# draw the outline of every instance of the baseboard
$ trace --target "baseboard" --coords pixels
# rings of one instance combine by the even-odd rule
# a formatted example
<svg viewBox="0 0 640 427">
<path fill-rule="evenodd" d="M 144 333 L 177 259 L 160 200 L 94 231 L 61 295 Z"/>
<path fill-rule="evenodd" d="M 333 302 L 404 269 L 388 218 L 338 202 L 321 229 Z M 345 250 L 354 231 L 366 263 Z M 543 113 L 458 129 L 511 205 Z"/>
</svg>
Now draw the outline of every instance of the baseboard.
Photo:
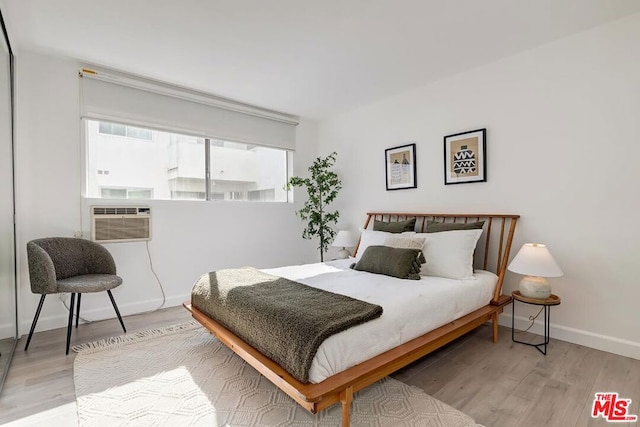
<svg viewBox="0 0 640 427">
<path fill-rule="evenodd" d="M 118 307 L 122 316 L 127 316 L 140 314 L 158 309 L 163 300 L 159 298 L 157 299 L 147 300 L 124 304 L 118 303 Z M 68 312 L 63 312 L 54 316 L 41 316 L 37 322 L 36 332 L 49 330 L 67 326 L 68 322 Z M 112 305 L 107 301 L 106 305 L 99 308 L 86 310 L 82 309 L 80 315 L 81 317 L 91 321 L 97 321 L 116 318 Z M 162 308 L 174 307 L 180 305 L 185 301 L 190 299 L 190 293 L 182 295 L 167 297 L 165 303 Z M 32 320 L 22 318 L 19 328 L 19 336 L 28 334 Z M 56 294 L 53 298 L 59 298 Z"/>
<path fill-rule="evenodd" d="M 594 333 L 587 331 L 555 324 L 550 324 L 550 337 L 556 339 L 624 356 L 640 360 L 640 343 L 609 336 Z M 515 328 L 519 330 L 523 330 L 530 326 L 530 322 L 527 317 L 519 316 L 515 316 Z M 511 314 L 503 313 L 500 317 L 498 324 L 511 328 L 512 322 L 512 318 Z M 535 334 L 544 335 L 543 324 L 539 319 L 529 331 Z"/>
<path fill-rule="evenodd" d="M 1 324 L 0 327 L 0 339 L 4 339 L 14 337 L 15 335 L 15 327 L 13 323 L 8 323 L 6 324 Z"/>
</svg>

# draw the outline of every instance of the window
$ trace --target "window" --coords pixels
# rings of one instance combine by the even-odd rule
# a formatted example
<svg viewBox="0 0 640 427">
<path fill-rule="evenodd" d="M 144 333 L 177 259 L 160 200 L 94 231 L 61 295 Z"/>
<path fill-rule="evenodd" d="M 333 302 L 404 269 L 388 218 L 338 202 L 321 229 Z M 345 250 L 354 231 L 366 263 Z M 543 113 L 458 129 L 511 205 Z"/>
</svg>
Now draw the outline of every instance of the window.
<svg viewBox="0 0 640 427">
<path fill-rule="evenodd" d="M 286 150 L 221 140 L 211 140 L 210 155 L 210 168 L 211 190 L 217 192 L 223 192 L 229 194 L 225 200 L 266 201 L 287 202 L 287 193 L 284 189 L 287 179 L 287 154 Z"/>
<path fill-rule="evenodd" d="M 248 191 L 247 196 L 248 194 L 248 200 L 253 201 L 271 201 L 275 199 L 275 189 L 270 189 L 266 190 L 254 190 Z"/>
<path fill-rule="evenodd" d="M 126 136 L 126 125 L 117 125 L 117 124 L 101 122 L 99 124 L 99 128 L 98 132 L 102 134 L 106 134 L 120 136 Z"/>
<path fill-rule="evenodd" d="M 101 197 L 104 198 L 122 199 L 126 199 L 127 197 L 127 190 L 125 189 L 101 188 Z"/>
<path fill-rule="evenodd" d="M 288 150 L 217 139 L 212 139 L 146 129 L 122 124 L 86 120 L 87 166 L 87 197 L 123 199 L 208 200 L 233 201 L 288 202 L 288 193 L 284 189 L 288 175 Z M 207 192 L 205 153 L 209 144 L 209 196 Z M 154 144 L 140 144 L 137 140 L 146 138 Z"/>
<path fill-rule="evenodd" d="M 152 140 L 152 131 L 148 129 L 141 128 L 105 122 L 99 122 L 98 132 L 101 134 L 134 138 L 142 139 L 147 140 Z"/>
<path fill-rule="evenodd" d="M 153 190 L 149 189 L 118 188 L 110 188 L 101 188 L 100 191 L 101 198 L 122 199 L 152 199 Z"/>
<path fill-rule="evenodd" d="M 152 190 L 148 189 L 128 189 L 127 192 L 127 198 L 130 199 L 152 199 Z"/>
<path fill-rule="evenodd" d="M 201 200 L 205 199 L 205 193 L 203 192 L 191 191 L 172 191 L 171 194 L 171 198 L 177 200 Z"/>
</svg>

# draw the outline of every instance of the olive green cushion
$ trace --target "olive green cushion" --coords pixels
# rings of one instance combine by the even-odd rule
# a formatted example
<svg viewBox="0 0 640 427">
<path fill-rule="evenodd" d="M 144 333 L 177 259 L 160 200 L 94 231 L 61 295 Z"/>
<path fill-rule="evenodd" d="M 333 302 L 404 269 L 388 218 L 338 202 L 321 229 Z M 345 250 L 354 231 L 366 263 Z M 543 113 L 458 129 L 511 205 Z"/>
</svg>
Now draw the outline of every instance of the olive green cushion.
<svg viewBox="0 0 640 427">
<path fill-rule="evenodd" d="M 350 267 L 359 271 L 365 271 L 376 274 L 380 274 L 403 279 L 420 280 L 420 274 L 422 251 L 418 249 L 396 248 L 385 246 L 369 246 L 365 251 L 359 261 Z"/>
<path fill-rule="evenodd" d="M 416 219 L 414 218 L 404 221 L 387 222 L 375 220 L 374 221 L 373 231 L 381 231 L 393 233 L 398 233 L 415 231 L 415 227 Z"/>
<path fill-rule="evenodd" d="M 485 221 L 481 221 L 470 223 L 447 223 L 428 220 L 426 227 L 426 233 L 432 233 L 448 231 L 465 230 L 482 229 Z"/>
</svg>

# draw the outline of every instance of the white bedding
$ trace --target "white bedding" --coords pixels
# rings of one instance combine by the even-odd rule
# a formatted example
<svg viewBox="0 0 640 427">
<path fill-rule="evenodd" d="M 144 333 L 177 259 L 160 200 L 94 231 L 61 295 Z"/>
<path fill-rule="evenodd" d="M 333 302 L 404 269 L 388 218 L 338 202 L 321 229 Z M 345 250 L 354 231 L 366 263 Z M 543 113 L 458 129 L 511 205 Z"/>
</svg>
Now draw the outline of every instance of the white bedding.
<svg viewBox="0 0 640 427">
<path fill-rule="evenodd" d="M 497 275 L 477 269 L 472 280 L 457 280 L 428 276 L 424 276 L 419 280 L 405 280 L 348 269 L 353 259 L 328 262 L 261 270 L 268 273 L 300 282 L 310 286 L 341 294 L 382 306 L 384 311 L 381 317 L 332 336 L 322 343 L 313 361 L 310 371 L 310 382 L 317 383 L 335 374 L 452 321 L 488 304 L 492 297 L 497 281 Z"/>
</svg>

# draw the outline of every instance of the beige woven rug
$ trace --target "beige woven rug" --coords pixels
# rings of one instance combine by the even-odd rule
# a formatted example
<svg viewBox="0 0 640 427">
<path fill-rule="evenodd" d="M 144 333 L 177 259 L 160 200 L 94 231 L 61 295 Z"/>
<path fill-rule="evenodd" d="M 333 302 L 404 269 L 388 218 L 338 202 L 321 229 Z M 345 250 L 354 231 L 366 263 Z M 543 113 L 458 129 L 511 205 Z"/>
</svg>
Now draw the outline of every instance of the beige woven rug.
<svg viewBox="0 0 640 427">
<path fill-rule="evenodd" d="M 336 405 L 317 415 L 308 413 L 217 340 L 198 324 L 189 323 L 96 342 L 74 347 L 78 354 L 74 363 L 74 377 L 77 400 L 79 424 L 83 426 L 340 426 L 341 415 L 340 406 Z M 386 378 L 357 393 L 352 406 L 352 426 L 477 426 L 471 418 L 417 389 L 390 378 Z"/>
</svg>

